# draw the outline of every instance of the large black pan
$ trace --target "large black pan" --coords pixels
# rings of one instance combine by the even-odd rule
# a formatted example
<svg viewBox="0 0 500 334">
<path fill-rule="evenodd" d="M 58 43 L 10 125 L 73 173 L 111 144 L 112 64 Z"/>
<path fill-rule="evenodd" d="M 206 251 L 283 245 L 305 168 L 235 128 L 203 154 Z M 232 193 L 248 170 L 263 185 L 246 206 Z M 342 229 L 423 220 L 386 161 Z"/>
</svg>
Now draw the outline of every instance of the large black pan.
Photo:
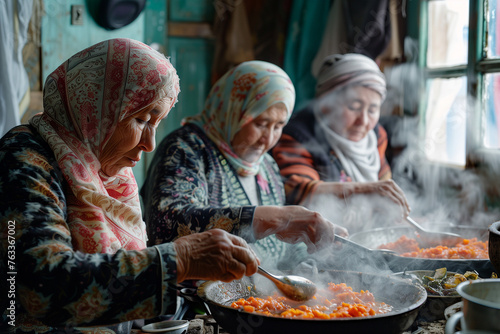
<svg viewBox="0 0 500 334">
<path fill-rule="evenodd" d="M 220 326 L 225 330 L 233 334 L 246 333 L 285 333 L 289 334 L 322 333 L 400 333 L 409 328 L 416 318 L 420 308 L 426 300 L 427 294 L 423 288 L 404 280 L 386 275 L 373 274 L 350 271 L 326 271 L 321 273 L 321 281 L 329 281 L 337 283 L 346 283 L 356 291 L 367 289 L 374 294 L 377 300 L 392 305 L 394 310 L 386 314 L 367 317 L 324 320 L 291 319 L 266 316 L 254 313 L 249 313 L 231 308 L 230 304 L 239 298 L 248 298 L 251 294 L 248 288 L 253 283 L 247 278 L 229 283 L 214 281 L 204 282 L 198 289 L 198 296 L 205 301 L 210 312 Z M 308 277 L 314 281 L 320 278 Z"/>
<path fill-rule="evenodd" d="M 391 271 L 400 272 L 406 270 L 433 270 L 444 267 L 451 271 L 462 273 L 469 270 L 476 270 L 481 277 L 488 278 L 495 270 L 489 259 L 438 259 L 416 258 L 403 257 L 398 255 L 385 256 L 386 263 Z M 348 239 L 366 247 L 375 249 L 382 244 L 395 241 L 403 235 L 410 237 L 414 237 L 415 229 L 401 226 L 403 227 L 394 227 L 380 228 L 354 233 Z M 486 241 L 488 237 L 487 228 L 483 229 L 470 227 L 461 227 L 459 226 L 454 228 L 452 232 L 457 233 L 466 238 L 471 238 L 476 237 L 482 241 Z"/>
</svg>

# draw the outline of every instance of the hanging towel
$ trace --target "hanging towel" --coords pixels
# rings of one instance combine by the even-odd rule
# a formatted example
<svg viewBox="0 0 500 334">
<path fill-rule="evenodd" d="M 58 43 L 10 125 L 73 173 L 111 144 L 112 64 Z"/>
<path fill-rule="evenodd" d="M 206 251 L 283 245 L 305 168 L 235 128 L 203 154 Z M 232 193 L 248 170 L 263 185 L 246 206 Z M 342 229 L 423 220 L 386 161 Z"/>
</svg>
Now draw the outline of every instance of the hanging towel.
<svg viewBox="0 0 500 334">
<path fill-rule="evenodd" d="M 24 67 L 22 51 L 27 39 L 27 32 L 32 12 L 33 5 L 33 1 L 27 0 L 14 0 L 10 1 L 0 1 L 0 45 L 3 45 L 0 49 L 0 84 L 0 137 L 13 127 L 20 124 L 21 114 L 25 112 L 29 103 L 29 83 L 28 76 Z"/>
<path fill-rule="evenodd" d="M 321 45 L 312 64 L 311 73 L 316 76 L 324 58 L 332 54 L 356 53 L 365 55 L 374 60 L 385 50 L 391 37 L 391 25 L 389 7 L 389 0 L 334 0 L 329 12 L 328 21 L 323 36 Z"/>
</svg>

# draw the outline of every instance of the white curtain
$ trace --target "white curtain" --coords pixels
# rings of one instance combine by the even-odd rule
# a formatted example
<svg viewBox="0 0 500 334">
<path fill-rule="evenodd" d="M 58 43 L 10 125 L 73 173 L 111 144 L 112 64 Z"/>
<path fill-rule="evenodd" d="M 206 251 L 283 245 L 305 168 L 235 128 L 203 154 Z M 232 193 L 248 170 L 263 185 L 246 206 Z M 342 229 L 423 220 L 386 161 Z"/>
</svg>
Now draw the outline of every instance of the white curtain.
<svg viewBox="0 0 500 334">
<path fill-rule="evenodd" d="M 0 99 L 0 137 L 2 136 L 13 127 L 20 124 L 21 114 L 26 111 L 29 103 L 29 83 L 28 76 L 24 67 L 22 51 L 27 39 L 27 30 L 31 17 L 33 6 L 33 0 L 0 0 Z"/>
<path fill-rule="evenodd" d="M 464 33 L 464 29 L 468 30 L 469 4 L 469 0 L 450 0 L 446 1 L 433 1 L 429 2 L 429 27 L 427 57 L 427 64 L 428 68 L 444 67 L 467 64 L 468 48 L 467 36 Z"/>
</svg>

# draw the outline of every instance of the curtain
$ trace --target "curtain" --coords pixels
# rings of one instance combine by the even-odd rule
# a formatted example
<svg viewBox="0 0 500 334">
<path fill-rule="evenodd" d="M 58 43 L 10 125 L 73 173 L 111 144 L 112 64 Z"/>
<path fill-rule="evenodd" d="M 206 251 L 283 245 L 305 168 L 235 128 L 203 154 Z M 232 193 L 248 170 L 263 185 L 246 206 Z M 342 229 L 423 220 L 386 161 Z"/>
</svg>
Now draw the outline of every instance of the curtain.
<svg viewBox="0 0 500 334">
<path fill-rule="evenodd" d="M 330 6 L 330 1 L 293 0 L 289 21 L 287 37 L 285 46 L 284 69 L 290 77 L 296 89 L 296 110 L 300 110 L 314 95 L 316 81 L 311 72 L 311 65 L 316 54 L 319 48 L 328 17 Z"/>
<path fill-rule="evenodd" d="M 20 124 L 21 114 L 27 110 L 29 103 L 29 83 L 28 76 L 24 67 L 22 50 L 27 40 L 27 32 L 32 12 L 33 5 L 33 1 L 27 0 L 0 0 L 0 45 L 3 45 L 0 49 L 0 85 L 0 137 L 2 136 L 13 127 Z"/>
</svg>

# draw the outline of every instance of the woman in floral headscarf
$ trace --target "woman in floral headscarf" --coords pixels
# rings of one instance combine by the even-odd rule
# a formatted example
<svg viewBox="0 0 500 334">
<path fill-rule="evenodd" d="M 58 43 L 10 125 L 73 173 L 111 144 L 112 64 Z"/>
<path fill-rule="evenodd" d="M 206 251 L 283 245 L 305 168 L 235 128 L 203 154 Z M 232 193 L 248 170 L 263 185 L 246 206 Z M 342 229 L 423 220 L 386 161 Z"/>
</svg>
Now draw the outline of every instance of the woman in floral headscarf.
<svg viewBox="0 0 500 334">
<path fill-rule="evenodd" d="M 183 126 L 166 137 L 159 146 L 148 172 L 148 176 L 141 192 L 144 201 L 145 219 L 152 244 L 175 240 L 180 237 L 215 228 L 219 228 L 241 236 L 252 242 L 257 239 L 256 248 L 264 261 L 275 261 L 283 254 L 284 246 L 278 239 L 291 243 L 306 242 L 311 253 L 318 247 L 333 242 L 335 226 L 316 213 L 299 206 L 284 207 L 284 192 L 278 169 L 274 161 L 267 152 L 275 145 L 292 112 L 295 99 L 294 87 L 285 72 L 275 65 L 261 61 L 249 61 L 241 64 L 229 71 L 215 83 L 207 97 L 204 110 L 196 116 L 184 119 Z M 347 234 L 344 229 L 338 228 L 336 233 Z"/>
<path fill-rule="evenodd" d="M 48 333 L 67 331 L 74 333 L 130 333 L 132 319 L 152 318 L 175 310 L 176 295 L 175 284 L 186 279 L 213 279 L 227 281 L 257 272 L 258 260 L 244 240 L 221 230 L 215 230 L 193 237 L 179 238 L 176 242 L 146 248 L 146 234 L 138 199 L 138 190 L 131 169 L 141 157 L 142 151 L 151 152 L 155 145 L 155 130 L 162 119 L 166 117 L 177 99 L 180 84 L 176 71 L 164 56 L 143 43 L 128 39 L 112 39 L 92 46 L 74 55 L 48 76 L 44 88 L 44 112 L 33 117 L 28 124 L 13 128 L 0 141 L 0 253 L 1 331 Z M 97 326 L 114 325 L 106 328 Z"/>
</svg>

